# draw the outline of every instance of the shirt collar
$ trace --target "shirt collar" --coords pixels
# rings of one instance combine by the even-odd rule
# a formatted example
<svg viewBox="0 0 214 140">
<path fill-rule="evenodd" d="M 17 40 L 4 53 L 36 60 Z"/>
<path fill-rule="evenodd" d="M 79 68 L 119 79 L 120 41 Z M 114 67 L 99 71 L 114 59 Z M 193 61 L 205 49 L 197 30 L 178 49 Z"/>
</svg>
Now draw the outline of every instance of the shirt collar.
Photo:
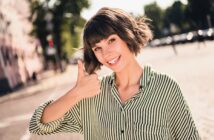
<svg viewBox="0 0 214 140">
<path fill-rule="evenodd" d="M 152 72 L 153 73 L 150 66 L 146 65 L 143 67 L 143 74 L 141 75 L 140 82 L 140 88 L 141 90 L 145 89 L 145 88 L 149 83 L 152 76 Z M 115 83 L 115 72 L 113 72 L 110 76 L 110 81 L 109 82 L 112 87 Z"/>
</svg>

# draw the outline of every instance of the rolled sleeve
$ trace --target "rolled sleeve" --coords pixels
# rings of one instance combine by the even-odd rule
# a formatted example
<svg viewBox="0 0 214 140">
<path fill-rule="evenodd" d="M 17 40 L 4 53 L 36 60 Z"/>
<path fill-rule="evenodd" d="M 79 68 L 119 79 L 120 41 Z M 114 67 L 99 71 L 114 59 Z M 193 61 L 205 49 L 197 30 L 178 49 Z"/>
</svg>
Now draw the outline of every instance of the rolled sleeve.
<svg viewBox="0 0 214 140">
<path fill-rule="evenodd" d="M 60 117 L 59 119 L 45 124 L 41 122 L 41 120 L 43 112 L 47 105 L 48 105 L 54 101 L 52 100 L 50 101 L 49 101 L 38 107 L 35 111 L 31 119 L 29 129 L 31 133 L 44 134 L 46 134 L 54 132 L 56 130 L 60 127 L 60 125 L 64 119 L 64 115 L 61 119 Z"/>
<path fill-rule="evenodd" d="M 78 111 L 79 111 L 77 106 L 75 106 L 66 113 L 65 114 L 64 116 L 56 120 L 45 124 L 41 122 L 42 115 L 44 110 L 46 106 L 53 102 L 53 100 L 51 100 L 38 107 L 35 111 L 30 121 L 29 130 L 32 134 L 33 133 L 40 135 L 44 135 L 56 133 L 61 132 L 77 132 L 77 133 L 82 131 L 82 127 L 81 126 Z"/>
<path fill-rule="evenodd" d="M 50 101 L 46 103 L 41 106 L 36 110 L 36 115 L 35 113 L 36 117 L 36 122 L 40 130 L 46 132 L 46 133 L 50 133 L 54 131 L 58 128 L 59 128 L 61 123 L 64 119 L 64 115 L 62 118 L 60 118 L 57 120 L 44 124 L 41 122 L 42 115 L 44 110 L 46 106 L 52 102 L 53 101 Z"/>
</svg>

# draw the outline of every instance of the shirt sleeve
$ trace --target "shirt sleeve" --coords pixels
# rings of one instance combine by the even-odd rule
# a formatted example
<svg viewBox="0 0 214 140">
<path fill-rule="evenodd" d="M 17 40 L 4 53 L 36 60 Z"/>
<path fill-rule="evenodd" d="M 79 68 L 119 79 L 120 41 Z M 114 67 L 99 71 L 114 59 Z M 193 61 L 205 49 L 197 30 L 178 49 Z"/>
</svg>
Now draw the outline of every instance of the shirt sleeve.
<svg viewBox="0 0 214 140">
<path fill-rule="evenodd" d="M 170 103 L 170 115 L 169 122 L 170 132 L 173 140 L 200 140 L 200 138 L 197 130 L 192 117 L 191 114 L 190 110 L 187 104 L 177 83 L 175 83 L 175 88 L 174 93 L 176 94 L 172 95 L 172 97 Z"/>
<path fill-rule="evenodd" d="M 82 124 L 80 118 L 80 112 L 78 104 L 77 104 L 73 107 L 66 113 L 65 113 L 63 117 L 51 122 L 44 124 L 41 122 L 41 118 L 44 110 L 46 106 L 52 102 L 54 101 L 49 101 L 45 103 L 37 108 L 34 113 L 30 121 L 29 127 L 29 131 L 32 133 L 38 134 L 39 135 L 43 135 L 52 134 L 60 132 L 71 132 L 82 133 Z"/>
</svg>

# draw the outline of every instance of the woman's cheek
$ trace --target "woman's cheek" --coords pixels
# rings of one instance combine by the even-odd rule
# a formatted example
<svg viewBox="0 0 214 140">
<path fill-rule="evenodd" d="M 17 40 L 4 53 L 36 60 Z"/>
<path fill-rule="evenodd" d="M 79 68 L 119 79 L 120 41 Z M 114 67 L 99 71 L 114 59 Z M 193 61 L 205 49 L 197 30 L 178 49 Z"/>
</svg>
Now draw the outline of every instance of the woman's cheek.
<svg viewBox="0 0 214 140">
<path fill-rule="evenodd" d="M 98 60 L 99 62 L 105 65 L 105 61 L 102 59 Z"/>
<path fill-rule="evenodd" d="M 103 64 L 104 62 L 103 58 L 99 55 L 97 54 L 95 54 L 96 57 L 99 62 Z"/>
</svg>

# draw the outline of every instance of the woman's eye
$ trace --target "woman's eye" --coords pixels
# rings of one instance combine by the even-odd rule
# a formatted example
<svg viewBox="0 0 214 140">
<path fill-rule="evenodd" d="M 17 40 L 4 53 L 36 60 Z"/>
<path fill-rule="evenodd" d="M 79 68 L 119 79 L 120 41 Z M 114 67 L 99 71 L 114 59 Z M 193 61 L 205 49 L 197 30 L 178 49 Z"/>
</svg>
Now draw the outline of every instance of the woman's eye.
<svg viewBox="0 0 214 140">
<path fill-rule="evenodd" d="M 100 47 L 96 47 L 94 50 L 95 52 L 100 50 L 101 48 Z"/>
<path fill-rule="evenodd" d="M 108 43 L 110 44 L 114 42 L 115 40 L 115 38 L 113 38 L 109 40 Z"/>
</svg>

